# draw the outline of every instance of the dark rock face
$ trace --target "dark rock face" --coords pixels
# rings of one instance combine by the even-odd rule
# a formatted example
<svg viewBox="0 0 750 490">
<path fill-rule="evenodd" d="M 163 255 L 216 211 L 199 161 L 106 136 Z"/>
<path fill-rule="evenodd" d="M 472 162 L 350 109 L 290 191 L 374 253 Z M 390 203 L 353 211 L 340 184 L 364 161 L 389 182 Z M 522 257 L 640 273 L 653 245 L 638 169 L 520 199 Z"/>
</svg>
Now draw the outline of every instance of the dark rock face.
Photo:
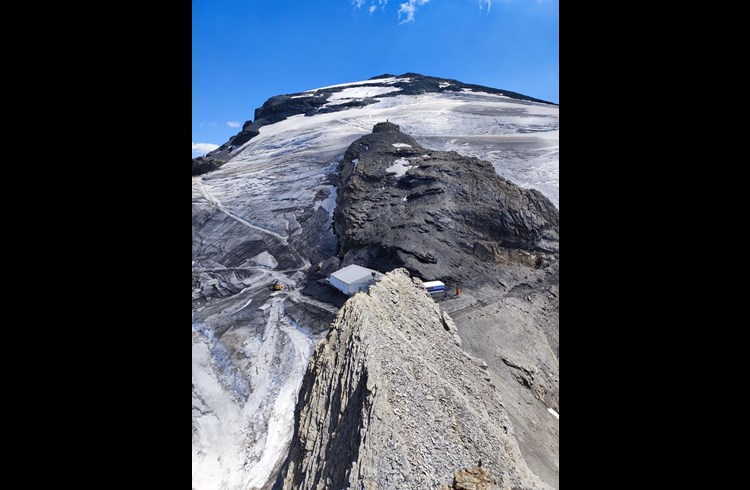
<svg viewBox="0 0 750 490">
<path fill-rule="evenodd" d="M 217 169 L 223 163 L 210 158 L 202 157 L 192 158 L 192 176 L 200 175 Z"/>
<path fill-rule="evenodd" d="M 257 130 L 252 128 L 252 121 L 246 121 L 243 125 L 242 129 L 237 135 L 233 136 L 225 143 L 218 148 L 201 157 L 195 158 L 193 160 L 192 176 L 200 175 L 217 169 L 229 160 L 231 152 L 259 134 Z"/>
<path fill-rule="evenodd" d="M 341 164 L 334 224 L 339 241 L 342 265 L 356 263 L 384 272 L 402 266 L 424 279 L 439 278 L 462 282 L 486 272 L 488 267 L 515 264 L 540 267 L 558 258 L 559 211 L 538 191 L 521 188 L 497 175 L 490 163 L 451 152 L 432 151 L 421 146 L 411 137 L 400 132 L 398 125 L 387 122 L 377 124 L 372 133 L 354 142 L 348 149 Z"/>
</svg>

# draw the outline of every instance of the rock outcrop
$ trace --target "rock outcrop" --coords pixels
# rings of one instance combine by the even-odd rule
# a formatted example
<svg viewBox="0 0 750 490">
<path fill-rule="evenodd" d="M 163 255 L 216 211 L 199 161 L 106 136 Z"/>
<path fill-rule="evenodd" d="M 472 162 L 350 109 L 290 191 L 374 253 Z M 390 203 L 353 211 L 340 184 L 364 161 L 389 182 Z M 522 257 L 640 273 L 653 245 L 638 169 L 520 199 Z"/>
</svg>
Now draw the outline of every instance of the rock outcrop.
<svg viewBox="0 0 750 490">
<path fill-rule="evenodd" d="M 471 468 L 456 470 L 454 474 L 454 479 L 451 485 L 444 485 L 440 490 L 499 490 L 496 479 L 492 478 L 489 472 L 478 466 Z"/>
<path fill-rule="evenodd" d="M 484 470 L 472 477 L 484 483 L 484 471 L 496 477 L 486 481 L 504 489 L 549 488 L 528 469 L 521 455 L 502 401 L 486 371 L 486 364 L 462 351 L 456 337 L 456 326 L 426 293 L 419 279 L 411 279 L 405 269 L 397 269 L 387 274 L 366 293 L 359 293 L 347 302 L 338 314 L 326 339 L 317 344 L 306 372 L 295 412 L 295 428 L 290 451 L 275 484 L 276 489 L 423 489 L 454 485 L 448 488 L 494 488 L 489 486 L 454 486 L 467 479 L 455 469 L 473 467 L 481 460 Z"/>
<path fill-rule="evenodd" d="M 337 205 L 334 217 L 335 229 L 340 241 L 340 254 L 343 264 L 357 263 L 381 271 L 405 267 L 425 280 L 438 278 L 452 282 L 465 281 L 485 272 L 488 266 L 502 266 L 513 263 L 542 268 L 558 257 L 559 212 L 551 202 L 536 190 L 522 188 L 498 175 L 490 163 L 453 152 L 436 151 L 425 148 L 410 136 L 401 132 L 398 125 L 385 121 L 374 126 L 373 133 L 362 137 L 350 145 L 340 166 Z"/>
<path fill-rule="evenodd" d="M 224 162 L 202 156 L 192 159 L 192 176 L 202 175 L 203 174 L 218 169 Z"/>
</svg>

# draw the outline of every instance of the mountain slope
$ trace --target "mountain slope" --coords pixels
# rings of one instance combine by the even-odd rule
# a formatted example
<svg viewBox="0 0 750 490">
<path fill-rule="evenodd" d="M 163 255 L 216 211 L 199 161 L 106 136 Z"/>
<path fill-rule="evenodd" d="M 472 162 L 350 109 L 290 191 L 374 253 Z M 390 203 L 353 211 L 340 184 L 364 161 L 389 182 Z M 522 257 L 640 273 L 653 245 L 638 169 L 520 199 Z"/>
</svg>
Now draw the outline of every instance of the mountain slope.
<svg viewBox="0 0 750 490">
<path fill-rule="evenodd" d="M 498 95 L 495 89 L 464 85 L 413 75 L 381 78 L 271 98 L 232 141 L 207 158 L 216 169 L 192 179 L 193 485 L 196 490 L 263 487 L 286 456 L 294 423 L 294 407 L 310 353 L 346 299 L 318 281 L 344 263 L 362 260 L 371 253 L 367 244 L 359 246 L 345 237 L 354 211 L 374 213 L 386 223 L 413 231 L 414 221 L 399 218 L 391 198 L 371 192 L 373 198 L 389 205 L 369 211 L 354 202 L 344 174 L 355 158 L 345 155 L 351 144 L 372 132 L 374 124 L 389 120 L 400 126 L 404 144 L 421 145 L 427 154 L 455 150 L 459 155 L 441 157 L 443 164 L 432 169 L 406 168 L 404 184 L 414 175 L 428 174 L 445 165 L 472 165 L 486 174 L 481 178 L 442 174 L 447 191 L 480 194 L 490 166 L 460 157 L 474 157 L 488 161 L 497 174 L 510 182 L 503 187 L 527 202 L 541 203 L 536 218 L 519 216 L 519 242 L 508 242 L 479 225 L 493 216 L 490 204 L 473 222 L 472 241 L 455 249 L 446 270 L 418 260 L 384 263 L 381 272 L 403 265 L 420 278 L 450 277 L 463 287 L 462 295 L 440 301 L 440 308 L 454 316 L 465 351 L 488 362 L 487 373 L 502 399 L 523 456 L 532 471 L 553 487 L 557 487 L 558 421 L 547 409 L 559 411 L 558 383 L 559 373 L 557 254 L 550 230 L 556 230 L 558 109 L 555 105 Z M 426 204 L 437 195 L 413 196 L 430 185 L 413 182 L 405 187 L 391 186 L 388 191 Z M 441 216 L 432 225 L 422 220 L 431 235 L 437 234 Z M 470 211 L 455 208 L 448 217 L 456 220 Z M 422 253 L 415 239 L 405 251 Z M 430 79 L 435 91 L 424 91 L 423 78 Z M 280 292 L 267 287 L 274 281 L 284 286 Z M 444 249 L 433 256 L 441 260 L 450 255 Z M 394 165 L 401 150 L 391 146 Z M 520 210 L 514 197 L 506 209 Z M 319 95 L 329 94 L 316 102 L 303 102 Z M 477 273 L 467 278 L 463 265 Z M 379 234 L 367 230 L 366 241 Z M 543 204 L 542 193 L 555 205 Z"/>
</svg>

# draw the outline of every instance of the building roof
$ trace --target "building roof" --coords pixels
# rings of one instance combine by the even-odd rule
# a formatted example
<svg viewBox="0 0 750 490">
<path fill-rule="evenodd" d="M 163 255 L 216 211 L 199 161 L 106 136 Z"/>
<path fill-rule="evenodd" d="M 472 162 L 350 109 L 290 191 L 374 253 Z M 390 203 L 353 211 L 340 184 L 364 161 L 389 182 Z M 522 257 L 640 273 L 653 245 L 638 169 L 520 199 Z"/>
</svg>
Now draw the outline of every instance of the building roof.
<svg viewBox="0 0 750 490">
<path fill-rule="evenodd" d="M 435 281 L 424 282 L 423 285 L 426 288 L 441 286 L 445 286 L 444 282 L 438 281 L 437 280 Z"/>
<path fill-rule="evenodd" d="M 331 274 L 331 276 L 345 283 L 350 284 L 358 281 L 366 277 L 372 277 L 372 273 L 375 273 L 377 278 L 382 275 L 378 272 L 367 268 L 352 264 L 337 271 Z"/>
</svg>

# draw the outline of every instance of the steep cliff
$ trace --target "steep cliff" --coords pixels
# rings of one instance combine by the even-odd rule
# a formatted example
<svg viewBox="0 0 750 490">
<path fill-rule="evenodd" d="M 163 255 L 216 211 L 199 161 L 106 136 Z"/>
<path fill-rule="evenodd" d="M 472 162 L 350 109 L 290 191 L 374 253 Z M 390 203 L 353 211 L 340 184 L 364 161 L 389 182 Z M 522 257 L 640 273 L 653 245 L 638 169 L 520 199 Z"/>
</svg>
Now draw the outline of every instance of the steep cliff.
<svg viewBox="0 0 750 490">
<path fill-rule="evenodd" d="M 487 364 L 462 351 L 454 322 L 425 292 L 418 279 L 411 279 L 405 269 L 395 269 L 370 288 L 369 293 L 360 293 L 348 301 L 338 314 L 326 339 L 318 344 L 311 358 L 301 389 L 295 414 L 295 429 L 289 455 L 276 482 L 275 489 L 428 489 L 454 484 L 454 471 L 478 464 L 495 478 L 501 489 L 550 488 L 529 470 L 521 455 L 503 403 L 487 372 Z"/>
</svg>

